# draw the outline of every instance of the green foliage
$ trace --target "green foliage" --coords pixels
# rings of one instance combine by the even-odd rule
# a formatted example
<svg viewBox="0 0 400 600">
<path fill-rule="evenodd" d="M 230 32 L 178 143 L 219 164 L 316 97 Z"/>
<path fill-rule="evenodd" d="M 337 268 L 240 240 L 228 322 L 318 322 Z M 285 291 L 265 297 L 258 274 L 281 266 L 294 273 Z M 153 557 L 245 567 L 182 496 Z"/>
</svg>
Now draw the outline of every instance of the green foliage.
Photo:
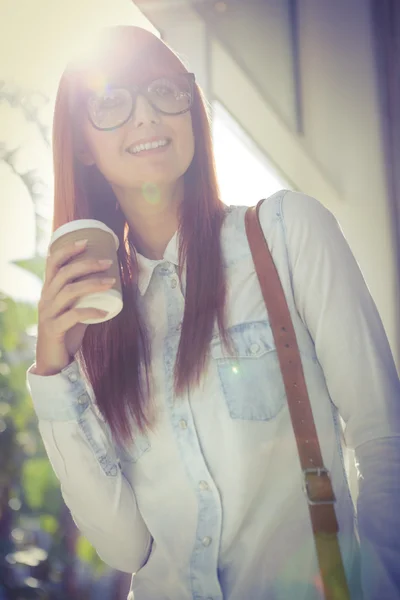
<svg viewBox="0 0 400 600">
<path fill-rule="evenodd" d="M 16 350 L 19 338 L 16 304 L 12 299 L 6 297 L 2 302 L 2 311 L 0 315 L 1 327 L 1 341 L 2 353 L 7 352 L 9 353 Z"/>
<path fill-rule="evenodd" d="M 27 328 L 37 323 L 37 307 L 25 302 L 16 302 L 11 298 L 2 294 L 0 297 L 0 326 L 1 336 L 0 349 L 4 352 L 8 353 L 11 361 L 16 360 L 19 352 L 23 353 L 26 348 L 26 337 L 23 335 Z"/>
<path fill-rule="evenodd" d="M 28 367 L 34 360 L 32 353 L 32 344 L 26 330 L 37 322 L 37 308 L 28 303 L 16 302 L 12 298 L 4 297 L 0 301 L 3 309 L 0 313 L 0 331 L 1 335 L 0 348 L 1 354 L 4 358 L 4 362 L 0 363 L 0 397 L 7 400 L 7 413 L 12 420 L 14 428 L 18 431 L 25 430 L 35 419 L 32 405 L 26 385 L 26 371 Z"/>
<path fill-rule="evenodd" d="M 41 509 L 52 508 L 46 506 L 46 499 L 53 495 L 51 493 L 51 488 L 58 489 L 58 482 L 52 471 L 49 467 L 49 462 L 47 458 L 34 457 L 24 461 L 21 480 L 24 488 L 25 501 L 29 507 L 36 510 Z"/>
<path fill-rule="evenodd" d="M 90 543 L 84 536 L 80 535 L 77 540 L 76 549 L 76 556 L 82 561 L 90 564 L 92 568 L 97 574 L 101 574 L 105 570 L 105 566 L 103 562 L 98 555 L 93 547 Z"/>
<path fill-rule="evenodd" d="M 21 501 L 21 510 L 14 510 L 14 527 L 24 527 L 27 522 L 36 519 L 41 528 L 52 536 L 53 545 L 51 554 L 62 560 L 65 552 L 65 532 L 61 523 L 63 513 L 66 509 L 60 491 L 59 482 L 54 473 L 44 448 L 37 426 L 37 419 L 27 385 L 26 372 L 28 368 L 34 361 L 33 338 L 26 333 L 37 321 L 37 307 L 28 303 L 18 302 L 0 293 L 0 520 L 2 513 L 1 498 L 6 504 L 11 496 Z M 91 565 L 93 572 L 99 574 L 106 567 L 84 536 L 78 536 L 77 556 Z M 2 494 L 2 490 L 9 490 L 7 497 Z M 69 557 L 65 554 L 65 564 L 69 561 Z"/>
<path fill-rule="evenodd" d="M 37 256 L 27 259 L 23 259 L 11 262 L 14 264 L 22 268 L 26 271 L 31 273 L 38 277 L 42 281 L 44 281 L 46 261 L 46 258 L 42 256 Z"/>
<path fill-rule="evenodd" d="M 42 529 L 51 535 L 54 535 L 57 531 L 59 526 L 57 520 L 54 516 L 50 515 L 42 514 L 40 517 L 40 524 Z"/>
</svg>

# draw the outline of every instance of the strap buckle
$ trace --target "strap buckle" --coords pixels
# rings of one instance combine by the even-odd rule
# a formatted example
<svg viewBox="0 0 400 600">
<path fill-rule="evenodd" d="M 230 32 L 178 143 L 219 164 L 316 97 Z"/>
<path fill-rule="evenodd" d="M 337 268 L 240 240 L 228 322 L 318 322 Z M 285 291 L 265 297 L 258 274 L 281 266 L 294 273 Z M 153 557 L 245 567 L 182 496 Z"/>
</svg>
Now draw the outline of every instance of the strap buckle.
<svg viewBox="0 0 400 600">
<path fill-rule="evenodd" d="M 303 489 L 308 501 L 309 505 L 323 505 L 334 504 L 336 500 L 335 494 L 334 494 L 329 472 L 325 467 L 315 467 L 303 469 Z M 319 480 L 313 482 L 307 477 L 310 475 L 318 475 Z"/>
</svg>

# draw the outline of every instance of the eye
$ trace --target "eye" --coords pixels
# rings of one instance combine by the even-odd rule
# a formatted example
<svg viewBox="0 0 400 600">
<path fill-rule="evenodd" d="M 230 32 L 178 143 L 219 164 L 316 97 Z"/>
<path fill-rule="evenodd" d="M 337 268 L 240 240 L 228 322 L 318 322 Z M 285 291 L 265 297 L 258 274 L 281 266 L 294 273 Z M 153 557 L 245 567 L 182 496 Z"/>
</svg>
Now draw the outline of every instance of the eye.
<svg viewBox="0 0 400 600">
<path fill-rule="evenodd" d="M 146 86 L 146 94 L 151 103 L 162 112 L 166 114 L 179 114 L 185 112 L 190 108 L 191 99 L 191 91 L 187 81 L 182 77 L 169 75 L 154 80 Z"/>
<path fill-rule="evenodd" d="M 100 109 L 107 109 L 114 108 L 120 106 L 123 100 L 118 92 L 112 93 L 103 94 L 97 98 L 97 104 Z"/>
<path fill-rule="evenodd" d="M 169 95 L 177 95 L 181 92 L 180 91 L 175 85 L 169 82 L 168 83 L 156 84 L 158 85 L 152 87 L 150 90 L 151 92 L 156 94 L 160 96 L 161 97 L 165 97 Z"/>
<path fill-rule="evenodd" d="M 99 94 L 94 95 L 89 98 L 88 103 L 89 111 L 97 113 L 107 111 L 105 112 L 113 111 L 121 107 L 126 104 L 129 100 L 129 94 L 126 90 L 122 89 L 113 89 Z"/>
<path fill-rule="evenodd" d="M 159 96 L 160 98 L 164 98 L 172 96 L 178 100 L 184 93 L 182 86 L 177 82 L 175 82 L 169 79 L 160 79 L 162 80 L 157 80 L 150 84 L 148 90 L 149 93 Z"/>
</svg>

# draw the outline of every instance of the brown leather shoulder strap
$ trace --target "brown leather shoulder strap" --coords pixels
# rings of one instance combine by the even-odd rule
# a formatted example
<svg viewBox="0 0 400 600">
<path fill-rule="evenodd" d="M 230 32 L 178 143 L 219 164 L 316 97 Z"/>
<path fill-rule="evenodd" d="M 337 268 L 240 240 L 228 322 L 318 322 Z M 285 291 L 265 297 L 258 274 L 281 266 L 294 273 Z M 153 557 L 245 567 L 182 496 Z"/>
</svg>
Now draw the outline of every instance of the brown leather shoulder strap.
<svg viewBox="0 0 400 600">
<path fill-rule="evenodd" d="M 349 597 L 337 537 L 338 525 L 334 507 L 335 498 L 329 474 L 324 466 L 305 379 L 297 341 L 284 291 L 259 220 L 259 212 L 263 199 L 254 207 L 250 207 L 246 212 L 245 220 L 246 232 L 254 263 L 272 330 L 285 387 L 289 411 L 296 440 L 302 473 L 302 484 L 308 503 L 326 597 L 330 600 L 338 598 L 345 600 Z M 335 583 L 332 587 L 332 577 Z"/>
</svg>

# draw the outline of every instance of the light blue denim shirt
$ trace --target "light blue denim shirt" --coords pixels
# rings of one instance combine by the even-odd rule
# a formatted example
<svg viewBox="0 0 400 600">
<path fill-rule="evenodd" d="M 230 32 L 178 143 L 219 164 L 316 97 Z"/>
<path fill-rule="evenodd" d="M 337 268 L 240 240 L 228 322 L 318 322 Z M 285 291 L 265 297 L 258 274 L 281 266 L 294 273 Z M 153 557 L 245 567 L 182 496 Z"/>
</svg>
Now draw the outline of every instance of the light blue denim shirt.
<svg viewBox="0 0 400 600">
<path fill-rule="evenodd" d="M 50 460 L 61 485 L 62 495 L 76 523 L 104 561 L 115 568 L 133 574 L 130 598 L 141 600 L 323 600 L 323 596 L 307 502 L 302 487 L 302 475 L 271 327 L 254 269 L 244 227 L 245 207 L 229 207 L 221 236 L 228 284 L 227 317 L 237 356 L 227 358 L 216 329 L 211 345 L 209 359 L 200 385 L 176 399 L 173 392 L 173 371 L 183 315 L 185 282 L 178 279 L 178 236 L 174 234 L 161 261 L 139 257 L 139 289 L 152 343 L 153 401 L 158 414 L 157 430 L 146 435 L 138 435 L 127 453 L 115 444 L 96 407 L 92 391 L 74 361 L 57 375 L 46 377 L 35 375 L 35 364 L 27 372 L 27 382 L 39 421 L 39 428 Z M 340 529 L 339 542 L 353 600 L 400 597 L 395 579 L 399 550 L 399 528 L 400 387 L 395 365 L 379 314 L 353 255 L 334 216 L 316 200 L 304 194 L 282 190 L 264 202 L 260 212 L 262 226 L 285 291 L 297 338 L 325 466 L 330 472 L 337 501 L 335 506 Z M 358 523 L 345 472 L 343 450 L 354 448 L 361 474 L 358 502 Z"/>
</svg>

